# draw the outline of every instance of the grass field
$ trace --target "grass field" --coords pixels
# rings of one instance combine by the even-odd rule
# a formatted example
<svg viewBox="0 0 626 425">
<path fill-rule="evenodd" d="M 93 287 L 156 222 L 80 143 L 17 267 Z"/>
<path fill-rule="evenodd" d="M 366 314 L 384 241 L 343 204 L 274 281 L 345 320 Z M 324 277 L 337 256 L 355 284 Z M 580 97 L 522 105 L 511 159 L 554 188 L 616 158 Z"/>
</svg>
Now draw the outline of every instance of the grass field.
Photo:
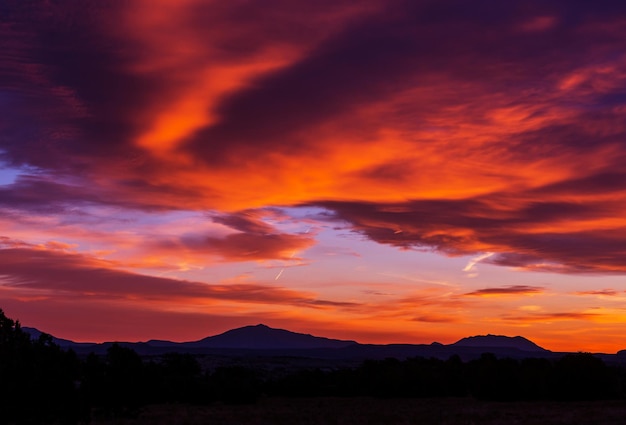
<svg viewBox="0 0 626 425">
<path fill-rule="evenodd" d="M 206 406 L 164 405 L 145 407 L 135 419 L 93 420 L 93 425 L 145 425 L 149 424 L 188 425 L 247 425 L 360 425 L 371 424 L 398 425 L 402 424 L 441 425 L 619 425 L 626 423 L 626 401 L 574 402 L 483 402 L 470 399 L 394 399 L 388 400 L 364 398 L 318 398 L 302 399 L 266 398 L 253 405 L 238 406 L 217 404 Z"/>
</svg>

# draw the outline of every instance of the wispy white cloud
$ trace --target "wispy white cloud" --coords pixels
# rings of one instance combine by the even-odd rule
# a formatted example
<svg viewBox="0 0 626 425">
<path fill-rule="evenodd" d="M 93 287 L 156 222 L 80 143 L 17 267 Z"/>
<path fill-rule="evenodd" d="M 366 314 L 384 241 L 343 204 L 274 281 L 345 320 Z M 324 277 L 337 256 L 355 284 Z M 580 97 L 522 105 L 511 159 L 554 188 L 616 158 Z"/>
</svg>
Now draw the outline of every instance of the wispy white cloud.
<svg viewBox="0 0 626 425">
<path fill-rule="evenodd" d="M 478 275 L 474 271 L 477 264 L 486 259 L 494 255 L 494 253 L 492 252 L 488 252 L 471 259 L 463 269 L 462 271 L 466 272 L 471 274 L 470 275 L 470 277 L 474 277 Z M 469 273 L 473 272 L 475 273 Z"/>
</svg>

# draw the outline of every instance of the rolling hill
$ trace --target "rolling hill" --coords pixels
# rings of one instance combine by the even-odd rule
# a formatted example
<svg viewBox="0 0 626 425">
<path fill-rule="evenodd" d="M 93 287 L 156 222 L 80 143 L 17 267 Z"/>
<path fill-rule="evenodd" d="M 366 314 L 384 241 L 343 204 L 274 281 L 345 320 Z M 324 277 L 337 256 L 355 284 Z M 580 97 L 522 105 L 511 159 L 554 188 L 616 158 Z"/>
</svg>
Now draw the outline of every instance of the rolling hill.
<svg viewBox="0 0 626 425">
<path fill-rule="evenodd" d="M 174 342 L 163 340 L 151 340 L 144 342 L 119 342 L 119 344 L 133 349 L 141 355 L 159 355 L 169 352 L 178 352 L 225 357 L 233 356 L 290 357 L 345 360 L 382 359 L 390 357 L 401 359 L 418 356 L 446 359 L 453 355 L 459 355 L 464 361 L 480 357 L 482 353 L 490 352 L 500 357 L 523 358 L 531 356 L 536 357 L 555 357 L 563 354 L 549 351 L 521 336 L 512 337 L 500 335 L 480 335 L 464 338 L 452 344 L 363 344 L 350 340 L 333 339 L 273 328 L 263 324 L 258 324 L 229 330 L 220 334 L 189 342 Z M 96 353 L 104 354 L 113 343 L 76 343 L 72 341 L 53 337 L 53 341 L 64 348 L 71 348 L 80 354 Z M 41 332 L 34 328 L 24 328 L 36 339 Z M 615 356 L 608 354 L 603 356 Z"/>
</svg>

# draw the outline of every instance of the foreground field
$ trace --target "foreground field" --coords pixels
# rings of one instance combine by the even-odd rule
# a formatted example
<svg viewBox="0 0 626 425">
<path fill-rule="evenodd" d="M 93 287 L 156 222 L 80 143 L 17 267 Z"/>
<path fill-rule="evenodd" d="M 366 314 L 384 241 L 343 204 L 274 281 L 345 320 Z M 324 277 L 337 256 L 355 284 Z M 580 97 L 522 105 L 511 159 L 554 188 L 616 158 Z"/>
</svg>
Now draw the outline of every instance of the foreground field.
<svg viewBox="0 0 626 425">
<path fill-rule="evenodd" d="M 207 406 L 165 405 L 145 407 L 135 419 L 93 420 L 94 425 L 145 425 L 149 424 L 188 425 L 232 425 L 236 424 L 263 425 L 353 425 L 375 424 L 394 425 L 398 424 L 441 425 L 581 425 L 622 425 L 626 416 L 626 401 L 576 402 L 561 403 L 557 402 L 482 402 L 467 398 L 459 399 L 392 399 L 388 400 L 364 398 L 319 398 L 301 399 L 267 398 L 254 405 L 237 406 L 218 404 Z"/>
</svg>

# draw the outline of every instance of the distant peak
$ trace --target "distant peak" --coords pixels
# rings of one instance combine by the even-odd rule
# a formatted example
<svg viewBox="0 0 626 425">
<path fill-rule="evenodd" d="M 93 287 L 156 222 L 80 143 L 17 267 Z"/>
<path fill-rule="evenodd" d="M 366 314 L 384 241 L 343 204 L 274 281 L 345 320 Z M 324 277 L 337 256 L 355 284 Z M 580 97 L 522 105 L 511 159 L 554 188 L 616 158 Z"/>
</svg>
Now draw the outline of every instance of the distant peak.
<svg viewBox="0 0 626 425">
<path fill-rule="evenodd" d="M 356 343 L 352 341 L 337 340 L 289 331 L 284 329 L 273 328 L 261 323 L 254 325 L 248 325 L 240 328 L 232 329 L 221 334 L 205 338 L 191 344 L 199 344 L 206 347 L 221 348 L 269 349 L 283 349 L 288 348 L 293 349 L 316 348 L 341 348 Z"/>
<path fill-rule="evenodd" d="M 453 346 L 494 347 L 500 347 L 517 348 L 524 351 L 548 351 L 533 342 L 521 336 L 510 337 L 503 335 L 498 335 L 489 334 L 485 335 L 479 335 L 467 337 L 460 340 L 453 344 Z"/>
</svg>

